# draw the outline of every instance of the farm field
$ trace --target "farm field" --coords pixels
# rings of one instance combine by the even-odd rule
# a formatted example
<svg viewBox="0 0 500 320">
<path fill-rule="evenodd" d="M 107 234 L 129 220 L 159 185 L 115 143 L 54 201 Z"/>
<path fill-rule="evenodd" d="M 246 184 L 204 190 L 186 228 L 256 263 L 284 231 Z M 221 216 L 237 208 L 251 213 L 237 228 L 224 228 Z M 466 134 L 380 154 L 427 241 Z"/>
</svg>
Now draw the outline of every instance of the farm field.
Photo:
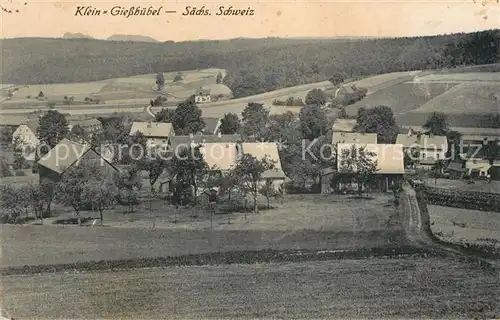
<svg viewBox="0 0 500 320">
<path fill-rule="evenodd" d="M 155 214 L 143 208 L 137 213 L 123 214 L 123 207 L 114 212 L 104 211 L 105 227 L 95 226 L 65 226 L 50 224 L 51 219 L 44 221 L 44 226 L 36 225 L 0 225 L 2 237 L 2 258 L 0 262 L 2 266 L 14 266 L 30 264 L 65 263 L 80 261 L 108 260 L 169 256 L 224 251 L 276 249 L 349 249 L 403 244 L 407 243 L 397 222 L 395 207 L 387 205 L 388 198 L 362 202 L 357 199 L 335 199 L 317 196 L 299 197 L 290 196 L 285 199 L 283 207 L 269 211 L 261 210 L 259 214 L 249 213 L 244 220 L 244 213 L 232 213 L 230 226 L 227 215 L 216 215 L 210 229 L 210 215 L 205 212 L 199 212 L 197 219 L 191 216 L 192 212 L 180 212 L 175 223 L 175 211 L 171 208 L 161 204 Z M 60 212 L 60 216 L 68 217 L 69 208 L 65 213 Z M 152 216 L 156 214 L 154 230 Z M 92 213 L 81 213 L 84 218 Z M 98 213 L 91 214 L 97 217 Z"/>
<path fill-rule="evenodd" d="M 463 83 L 459 84 L 442 94 L 424 104 L 420 107 L 412 111 L 414 113 L 430 113 L 438 110 L 441 112 L 448 114 L 481 113 L 494 114 L 500 112 L 500 82 L 496 83 L 481 84 L 475 83 Z"/>
<path fill-rule="evenodd" d="M 417 77 L 419 83 L 434 82 L 480 82 L 487 81 L 500 82 L 500 72 L 465 72 L 463 73 L 434 73 L 422 76 Z"/>
<path fill-rule="evenodd" d="M 84 318 L 157 319 L 198 318 L 385 318 L 494 318 L 499 316 L 500 275 L 498 270 L 484 270 L 476 265 L 443 258 L 417 258 L 385 259 L 373 259 L 312 262 L 161 268 L 106 272 L 78 273 L 61 273 L 24 276 L 4 276 L 1 281 L 3 310 L 9 316 L 18 319 L 63 318 L 69 319 Z"/>
<path fill-rule="evenodd" d="M 423 84 L 401 83 L 386 89 L 378 91 L 365 97 L 365 98 L 346 108 L 347 114 L 354 116 L 360 108 L 369 108 L 381 105 L 389 106 L 393 111 L 396 116 L 396 120 L 397 122 L 400 115 L 407 113 L 417 108 L 436 97 L 442 94 L 451 88 L 454 84 L 444 84 L 440 83 L 436 84 Z"/>
<path fill-rule="evenodd" d="M 476 243 L 480 243 L 498 246 L 500 249 L 500 214 L 495 212 L 490 212 L 466 209 L 455 208 L 431 205 L 428 205 L 428 208 L 432 226 L 431 226 L 433 233 L 448 242 L 461 243 L 459 242 Z"/>
<path fill-rule="evenodd" d="M 34 99 L 41 90 L 44 94 L 47 101 L 57 101 L 61 102 L 64 96 L 73 96 L 76 101 L 83 101 L 85 97 L 98 98 L 110 103 L 115 103 L 114 100 L 127 100 L 130 102 L 137 99 L 146 99 L 148 100 L 158 95 L 153 90 L 155 86 L 156 74 L 146 74 L 137 76 L 117 78 L 100 81 L 81 83 L 72 83 L 40 85 L 18 86 L 14 86 L 19 89 L 14 92 L 13 98 L 2 102 L 2 108 L 17 107 L 21 104 L 28 105 L 43 105 L 48 103 Z M 173 80 L 177 72 L 164 73 L 166 88 L 168 93 L 175 93 L 177 88 L 181 91 L 190 91 L 192 95 L 193 90 L 205 84 L 215 83 L 215 78 L 218 72 L 225 74 L 225 69 L 211 69 L 187 71 L 181 72 L 185 79 L 172 88 L 168 88 L 169 82 Z M 27 100 L 26 96 L 33 97 Z"/>
</svg>

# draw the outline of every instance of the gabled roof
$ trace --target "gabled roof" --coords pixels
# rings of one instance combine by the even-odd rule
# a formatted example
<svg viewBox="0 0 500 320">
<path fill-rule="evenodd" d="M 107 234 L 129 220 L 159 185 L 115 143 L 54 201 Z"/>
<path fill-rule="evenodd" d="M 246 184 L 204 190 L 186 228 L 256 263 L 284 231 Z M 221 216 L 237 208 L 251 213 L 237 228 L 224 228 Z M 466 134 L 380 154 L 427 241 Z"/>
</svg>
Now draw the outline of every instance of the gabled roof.
<svg viewBox="0 0 500 320">
<path fill-rule="evenodd" d="M 28 121 L 25 125 L 36 135 L 37 135 L 37 130 L 39 126 L 39 121 L 37 120 L 30 120 L 32 121 Z"/>
<path fill-rule="evenodd" d="M 90 150 L 90 146 L 74 142 L 67 139 L 64 139 L 52 149 L 38 161 L 38 164 L 52 170 L 53 171 L 62 174 L 66 169 L 70 167 L 81 158 L 84 154 Z"/>
<path fill-rule="evenodd" d="M 419 147 L 422 149 L 430 149 L 443 150 L 447 149 L 448 143 L 447 145 L 447 140 L 446 136 L 427 135 L 423 134 L 419 135 L 411 134 L 398 134 L 396 141 L 396 144 L 401 144 L 407 148 L 411 147 L 414 148 Z"/>
<path fill-rule="evenodd" d="M 190 136 L 172 136 L 170 139 L 170 150 L 174 152 L 180 152 L 184 148 L 190 147 L 193 144 L 197 145 L 204 143 L 235 143 L 242 140 L 240 135 L 205 135 L 197 134 Z"/>
<path fill-rule="evenodd" d="M 201 145 L 200 152 L 202 153 L 205 161 L 210 168 L 216 168 L 222 170 L 230 170 L 234 166 L 235 166 L 238 158 L 237 143 L 205 143 Z"/>
<path fill-rule="evenodd" d="M 371 144 L 377 144 L 377 133 L 368 133 L 346 132 L 333 132 L 332 137 L 332 144 L 344 143 L 348 143 Z"/>
<path fill-rule="evenodd" d="M 342 153 L 343 150 L 351 150 L 352 146 L 356 146 L 357 150 L 363 146 L 366 150 L 375 154 L 374 160 L 377 160 L 377 170 L 376 174 L 404 174 L 404 160 L 403 146 L 398 144 L 365 144 L 367 145 L 359 144 L 346 143 L 337 145 L 337 168 L 340 172 L 341 165 Z"/>
<path fill-rule="evenodd" d="M 355 119 L 340 119 L 340 118 L 335 120 L 332 129 L 333 132 L 353 132 L 356 124 L 357 123 Z"/>
<path fill-rule="evenodd" d="M 203 120 L 205 124 L 205 128 L 203 132 L 205 134 L 215 134 L 217 129 L 219 128 L 221 121 L 221 119 L 220 118 L 212 117 L 202 117 Z"/>
<path fill-rule="evenodd" d="M 266 157 L 270 160 L 274 162 L 274 168 L 263 173 L 261 178 L 265 179 L 278 178 L 286 178 L 282 168 L 279 153 L 278 147 L 276 143 L 266 143 L 256 142 L 254 143 L 242 143 L 242 153 L 250 154 L 251 155 L 259 160 L 260 160 Z"/>
<path fill-rule="evenodd" d="M 137 132 L 141 132 L 147 137 L 169 137 L 173 130 L 173 126 L 171 123 L 149 122 L 133 122 L 129 135 L 133 135 Z"/>
</svg>

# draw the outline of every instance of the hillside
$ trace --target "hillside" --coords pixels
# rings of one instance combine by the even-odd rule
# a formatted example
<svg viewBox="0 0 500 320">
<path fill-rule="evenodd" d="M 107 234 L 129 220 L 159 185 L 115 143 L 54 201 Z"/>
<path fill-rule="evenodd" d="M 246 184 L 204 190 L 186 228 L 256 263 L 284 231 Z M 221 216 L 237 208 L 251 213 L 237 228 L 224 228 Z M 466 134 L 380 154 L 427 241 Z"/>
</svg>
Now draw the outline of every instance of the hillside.
<svg viewBox="0 0 500 320">
<path fill-rule="evenodd" d="M 67 32 L 63 35 L 63 39 L 92 39 L 94 38 L 90 36 L 85 34 L 79 33 L 73 33 Z"/>
<path fill-rule="evenodd" d="M 43 39 L 23 38 L 2 40 L 3 58 L 1 72 L 2 83 L 25 84 L 84 82 L 151 73 L 200 69 L 214 67 L 226 69 L 228 73 L 224 81 L 233 91 L 236 98 L 296 85 L 326 80 L 337 72 L 348 78 L 400 71 L 430 69 L 446 66 L 482 64 L 499 62 L 500 30 L 494 30 L 479 33 L 410 38 L 382 39 L 282 39 L 278 38 L 156 43 L 113 41 L 82 39 Z M 485 48 L 485 43 L 489 44 L 480 56 L 472 54 L 478 48 Z"/>
</svg>

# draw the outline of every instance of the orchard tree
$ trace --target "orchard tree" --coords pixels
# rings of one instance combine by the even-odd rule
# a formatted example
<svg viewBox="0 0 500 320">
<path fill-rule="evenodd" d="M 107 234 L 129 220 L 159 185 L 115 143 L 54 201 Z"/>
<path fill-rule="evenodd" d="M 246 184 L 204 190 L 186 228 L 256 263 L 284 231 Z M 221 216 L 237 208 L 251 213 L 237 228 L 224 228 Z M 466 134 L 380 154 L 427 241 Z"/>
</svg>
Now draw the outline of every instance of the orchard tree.
<svg viewBox="0 0 500 320">
<path fill-rule="evenodd" d="M 207 173 L 208 167 L 204 159 L 199 146 L 184 149 L 172 158 L 171 168 L 172 172 L 176 177 L 176 183 L 178 187 L 176 191 L 177 195 L 191 196 L 187 191 L 188 188 L 193 188 L 194 197 L 197 197 L 199 183 L 204 175 Z"/>
<path fill-rule="evenodd" d="M 319 89 L 313 89 L 307 93 L 305 100 L 305 104 L 308 105 L 314 105 L 321 106 L 325 105 L 327 98 L 327 96 L 323 90 Z"/>
<path fill-rule="evenodd" d="M 54 148 L 60 141 L 66 137 L 69 132 L 68 127 L 68 123 L 64 115 L 55 110 L 48 110 L 46 114 L 41 117 L 39 121 L 39 126 L 37 129 L 37 135 L 42 143 L 47 144 L 50 148 Z"/>
<path fill-rule="evenodd" d="M 361 108 L 358 111 L 355 130 L 356 130 L 362 133 L 376 133 L 379 143 L 393 143 L 396 139 L 399 130 L 395 120 L 394 115 L 390 107 L 385 106 L 379 106 L 367 109 Z"/>
<path fill-rule="evenodd" d="M 274 163 L 266 157 L 260 160 L 249 154 L 243 154 L 241 158 L 239 158 L 236 165 L 233 170 L 233 176 L 237 177 L 238 181 L 238 185 L 246 194 L 250 194 L 253 199 L 253 206 L 254 212 L 258 212 L 258 207 L 257 200 L 259 193 L 263 173 L 274 168 Z"/>
<path fill-rule="evenodd" d="M 219 72 L 216 77 L 216 83 L 219 84 L 222 82 L 223 78 L 222 74 L 223 73 Z"/>
<path fill-rule="evenodd" d="M 165 83 L 165 81 L 163 73 L 159 72 L 156 77 L 156 81 L 157 89 L 158 91 L 162 91 L 164 87 Z"/>
<path fill-rule="evenodd" d="M 332 75 L 332 77 L 328 80 L 335 86 L 337 86 L 343 83 L 344 80 L 342 75 L 338 73 L 336 73 Z"/>
<path fill-rule="evenodd" d="M 140 174 L 140 169 L 137 165 L 132 165 L 127 170 L 114 174 L 114 184 L 117 188 L 119 195 L 120 202 L 125 202 L 128 206 L 128 212 L 133 212 L 134 208 L 134 204 L 138 202 L 138 192 L 142 186 Z"/>
<path fill-rule="evenodd" d="M 269 114 L 269 110 L 265 109 L 263 104 L 251 102 L 247 106 L 242 113 L 242 134 L 246 137 L 251 137 L 262 138 L 264 134 L 266 129 L 266 125 L 268 118 Z"/>
<path fill-rule="evenodd" d="M 313 104 L 315 105 L 307 105 L 301 108 L 299 115 L 301 126 L 301 130 L 304 138 L 309 140 L 313 140 L 318 137 L 326 133 L 327 129 L 327 124 L 326 115 L 319 105 Z"/>
<path fill-rule="evenodd" d="M 69 134 L 71 140 L 82 143 L 86 142 L 88 137 L 86 135 L 85 131 L 81 126 L 77 124 L 78 125 L 73 126 Z"/>
<path fill-rule="evenodd" d="M 83 187 L 82 195 L 85 199 L 89 199 L 92 207 L 98 209 L 100 216 L 100 223 L 103 227 L 103 211 L 109 207 L 114 204 L 116 198 L 119 194 L 118 188 L 114 184 L 112 181 L 104 180 L 95 180 L 93 181 L 88 181 Z"/>
<path fill-rule="evenodd" d="M 272 179 L 266 179 L 265 183 L 259 188 L 259 193 L 265 197 L 267 201 L 267 208 L 270 209 L 270 198 L 275 197 L 278 195 L 278 192 L 275 190 Z"/>
<path fill-rule="evenodd" d="M 232 113 L 229 113 L 225 114 L 221 121 L 220 130 L 221 134 L 234 134 L 238 133 L 241 127 L 240 119 L 239 118 L 236 114 Z"/>
<path fill-rule="evenodd" d="M 438 135 L 442 136 L 446 135 L 449 130 L 449 127 L 447 121 L 446 115 L 442 113 L 438 112 L 433 112 L 432 114 L 426 121 L 422 127 L 426 132 L 426 134 Z"/>
<path fill-rule="evenodd" d="M 377 170 L 377 160 L 373 158 L 377 155 L 363 147 L 357 147 L 354 145 L 349 149 L 345 149 L 340 152 L 339 173 L 351 179 L 346 179 L 348 180 L 356 182 L 359 196 L 361 196 L 363 192 L 363 187 L 372 183 L 374 179 L 374 176 Z"/>
<path fill-rule="evenodd" d="M 155 120 L 156 122 L 167 123 L 172 123 L 174 118 L 175 112 L 175 110 L 166 108 L 163 108 L 161 111 L 155 114 Z"/>
</svg>

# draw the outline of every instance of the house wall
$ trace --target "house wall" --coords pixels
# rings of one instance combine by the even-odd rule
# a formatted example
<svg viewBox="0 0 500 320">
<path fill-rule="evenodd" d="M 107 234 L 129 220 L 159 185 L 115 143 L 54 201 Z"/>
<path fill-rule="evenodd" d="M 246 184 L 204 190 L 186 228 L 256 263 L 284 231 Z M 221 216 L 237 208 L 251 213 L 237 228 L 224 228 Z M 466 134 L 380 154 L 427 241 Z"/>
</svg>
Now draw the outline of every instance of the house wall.
<svg viewBox="0 0 500 320">
<path fill-rule="evenodd" d="M 13 132 L 12 139 L 12 140 L 13 145 L 17 140 L 22 143 L 26 146 L 28 146 L 32 148 L 36 148 L 39 144 L 40 142 L 36 135 L 36 133 L 33 133 L 29 127 L 25 125 L 21 125 Z"/>
<path fill-rule="evenodd" d="M 211 101 L 211 96 L 209 95 L 196 95 L 195 98 L 195 103 L 197 104 L 210 103 Z"/>
<path fill-rule="evenodd" d="M 479 169 L 480 171 L 480 175 L 486 176 L 488 171 L 491 166 L 488 160 L 480 159 L 469 159 L 465 164 L 465 168 L 466 168 L 468 173 L 470 174 L 471 170 L 474 169 Z M 500 165 L 500 160 L 493 161 L 493 165 L 498 166 Z"/>
<path fill-rule="evenodd" d="M 446 154 L 446 150 L 441 149 L 437 149 L 429 148 L 427 149 L 420 149 L 420 153 L 419 158 L 422 160 L 426 158 L 431 157 L 437 159 L 445 159 Z M 406 153 L 410 148 L 404 148 L 404 152 Z"/>
</svg>

